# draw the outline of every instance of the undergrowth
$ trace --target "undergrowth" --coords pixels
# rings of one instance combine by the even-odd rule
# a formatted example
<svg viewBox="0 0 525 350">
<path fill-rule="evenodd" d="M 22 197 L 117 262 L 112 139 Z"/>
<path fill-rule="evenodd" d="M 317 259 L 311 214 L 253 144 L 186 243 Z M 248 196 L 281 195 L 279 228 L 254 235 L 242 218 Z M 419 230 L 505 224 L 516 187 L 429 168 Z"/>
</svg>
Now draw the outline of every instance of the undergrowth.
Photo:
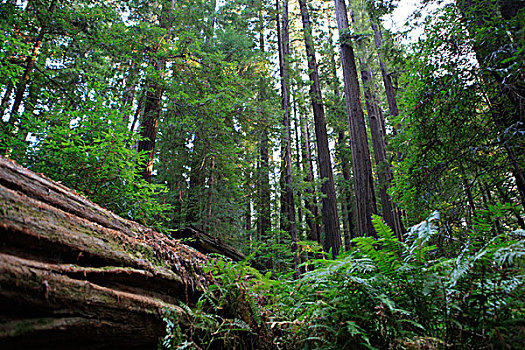
<svg viewBox="0 0 525 350">
<path fill-rule="evenodd" d="M 184 331 L 168 320 L 168 334 L 163 342 L 166 348 L 293 349 L 517 349 L 523 348 L 524 330 L 523 292 L 525 244 L 523 230 L 509 230 L 502 234 L 494 234 L 491 228 L 494 217 L 509 208 L 502 206 L 479 217 L 475 226 L 467 232 L 468 240 L 454 242 L 455 255 L 450 257 L 450 245 L 444 252 L 441 244 L 444 233 L 437 212 L 420 224 L 411 228 L 401 243 L 390 228 L 377 216 L 372 219 L 379 238 L 360 237 L 353 240 L 355 248 L 334 260 L 314 260 L 307 263 L 315 267 L 295 281 L 290 276 L 271 276 L 270 272 L 263 275 L 245 262 L 238 264 L 218 258 L 210 259 L 208 270 L 218 281 L 201 297 L 195 309 L 186 308 L 192 325 Z"/>
</svg>

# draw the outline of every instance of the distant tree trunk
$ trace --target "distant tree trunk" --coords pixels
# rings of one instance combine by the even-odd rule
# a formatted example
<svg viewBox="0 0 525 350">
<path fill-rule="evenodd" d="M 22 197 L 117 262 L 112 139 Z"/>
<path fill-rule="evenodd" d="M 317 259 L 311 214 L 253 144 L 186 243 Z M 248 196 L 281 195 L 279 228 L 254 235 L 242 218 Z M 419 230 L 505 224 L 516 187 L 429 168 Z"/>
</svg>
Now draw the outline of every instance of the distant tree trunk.
<svg viewBox="0 0 525 350">
<path fill-rule="evenodd" d="M 186 223 L 197 227 L 201 229 L 202 228 L 203 220 L 202 214 L 204 210 L 202 203 L 203 190 L 206 178 L 205 173 L 207 154 L 206 150 L 203 147 L 202 134 L 205 130 L 201 130 L 197 127 L 193 141 L 193 149 L 191 163 L 190 177 L 188 193 L 189 196 L 188 201 L 188 205 L 186 215 Z"/>
<path fill-rule="evenodd" d="M 259 200 L 258 204 L 257 237 L 258 240 L 266 240 L 265 236 L 267 231 L 271 230 L 271 194 L 269 176 L 269 155 L 268 118 L 264 111 L 260 111 L 261 125 L 261 136 L 259 150 L 260 159 L 258 173 L 258 184 Z M 265 52 L 264 27 L 264 20 L 262 14 L 262 9 L 259 12 L 259 46 L 261 52 Z M 262 77 L 259 80 L 259 102 L 262 102 L 266 97 L 266 89 Z"/>
<path fill-rule="evenodd" d="M 149 77 L 149 82 L 146 86 L 146 92 L 144 112 L 141 124 L 142 128 L 141 133 L 142 140 L 138 144 L 138 152 L 146 152 L 147 156 L 146 161 L 142 169 L 141 174 L 144 180 L 151 182 L 153 163 L 155 152 L 155 144 L 162 103 L 163 88 L 160 79 L 162 79 L 166 63 L 164 58 L 158 59 L 154 58 L 153 66 L 156 73 L 154 77 Z M 165 41 L 169 40 L 171 33 L 171 27 L 172 23 L 171 13 L 175 4 L 175 0 L 167 0 L 162 9 L 160 23 L 160 28 L 166 30 Z M 154 47 L 154 53 L 158 53 L 160 46 Z"/>
<path fill-rule="evenodd" d="M 320 227 L 318 223 L 318 210 L 316 196 L 315 186 L 314 182 L 313 163 L 312 151 L 310 145 L 310 135 L 308 125 L 305 120 L 301 117 L 302 135 L 302 158 L 306 168 L 307 168 L 305 181 L 310 185 L 306 190 L 307 195 L 304 200 L 305 204 L 305 208 L 309 211 L 306 215 L 306 222 L 309 228 L 309 232 L 308 239 L 315 241 L 321 244 L 322 243 Z"/>
<path fill-rule="evenodd" d="M 378 25 L 371 20 L 370 22 L 372 30 L 374 31 L 374 39 L 381 71 L 385 90 L 386 95 L 389 108 L 389 113 L 394 119 L 399 116 L 399 111 L 396 98 L 395 93 L 390 74 L 388 71 L 386 66 L 383 61 L 382 54 L 382 41 L 380 29 Z M 393 132 L 395 136 L 397 133 L 397 128 L 393 128 Z"/>
<path fill-rule="evenodd" d="M 213 208 L 213 197 L 214 185 L 215 185 L 214 181 L 215 163 L 215 157 L 211 155 L 211 160 L 210 171 L 208 179 L 208 193 L 207 208 L 206 231 L 208 232 L 210 231 L 212 226 Z"/>
<path fill-rule="evenodd" d="M 350 160 L 348 156 L 348 152 L 345 151 L 347 147 L 345 143 L 345 132 L 343 127 L 339 127 L 336 149 L 337 149 L 336 156 L 340 162 L 344 181 L 340 189 L 340 192 L 342 196 L 341 205 L 341 212 L 343 224 L 343 234 L 345 251 L 350 250 L 350 242 L 355 231 L 355 228 L 353 223 L 352 202 L 353 202 L 350 188 L 347 187 L 351 182 Z M 337 68 L 335 58 L 335 52 L 332 45 L 333 42 L 332 33 L 333 32 L 329 31 L 330 57 L 330 71 L 333 84 L 332 88 L 334 95 L 334 104 L 338 105 L 341 101 L 341 97 L 339 85 L 339 80 L 337 76 Z M 345 116 L 341 116 L 344 120 Z"/>
<path fill-rule="evenodd" d="M 298 112 L 297 107 L 298 109 L 297 102 L 294 95 L 293 105 L 294 115 L 294 121 L 295 129 L 294 127 L 296 146 L 295 144 L 296 150 L 296 168 L 299 173 L 301 172 L 301 163 L 302 165 L 300 154 L 301 156 L 300 137 L 300 127 L 298 119 Z M 302 198 L 301 191 L 297 189 L 297 195 L 298 199 L 297 201 L 299 204 L 297 210 L 298 220 L 299 224 L 303 222 L 303 216 L 302 207 L 300 203 L 302 202 Z"/>
<path fill-rule="evenodd" d="M 304 0 L 299 0 L 304 32 L 305 45 L 307 54 L 309 74 L 311 84 L 310 93 L 314 117 L 316 137 L 318 149 L 318 153 L 320 176 L 322 183 L 322 191 L 324 195 L 322 208 L 323 220 L 325 231 L 325 237 L 323 243 L 323 247 L 326 252 L 332 250 L 332 257 L 335 258 L 339 252 L 341 244 L 341 238 L 337 208 L 336 196 L 328 140 L 320 83 L 314 45 L 312 35 L 312 29 L 307 6 Z"/>
<path fill-rule="evenodd" d="M 374 85 L 372 80 L 372 76 L 367 64 L 363 62 L 361 73 L 365 93 L 365 101 L 368 114 L 374 153 L 379 181 L 380 193 L 382 208 L 382 213 L 386 223 L 396 234 L 399 239 L 403 239 L 404 228 L 403 228 L 399 211 L 397 207 L 392 200 L 388 193 L 393 177 L 391 168 L 388 159 L 386 150 L 384 121 L 378 100 L 374 93 Z"/>
<path fill-rule="evenodd" d="M 282 31 L 279 19 L 279 0 L 277 0 L 277 26 L 279 50 L 279 56 L 281 79 L 281 108 L 284 112 L 283 121 L 284 132 L 282 152 L 284 158 L 285 176 L 284 201 L 282 201 L 285 207 L 285 213 L 286 222 L 284 228 L 289 233 L 292 242 L 291 248 L 294 258 L 294 270 L 298 271 L 298 267 L 299 263 L 297 252 L 297 230 L 295 216 L 295 205 L 294 201 L 291 156 L 291 124 L 289 100 L 288 81 L 289 31 L 288 6 L 288 0 L 283 1 Z M 298 277 L 298 272 L 295 275 Z"/>
<path fill-rule="evenodd" d="M 347 34 L 349 26 L 345 0 L 335 0 L 335 9 L 339 32 L 341 36 L 341 54 L 344 80 L 345 92 L 346 106 L 349 119 L 350 135 L 350 142 L 352 154 L 352 161 L 356 206 L 355 204 L 356 212 L 357 234 L 362 235 L 375 235 L 375 231 L 371 220 L 372 215 L 376 213 L 376 203 L 373 184 L 372 170 L 365 123 L 361 100 L 360 89 L 357 75 L 357 71 L 353 49 L 349 42 L 349 38 Z"/>
<path fill-rule="evenodd" d="M 339 154 L 343 177 L 345 183 L 341 190 L 343 194 L 342 208 L 343 222 L 346 228 L 344 226 L 344 243 L 345 251 L 350 251 L 350 242 L 355 234 L 355 228 L 353 216 L 352 205 L 353 202 L 351 189 L 346 187 L 351 184 L 352 179 L 351 178 L 350 162 L 347 156 L 340 150 Z M 342 150 L 347 147 L 345 140 L 345 134 L 344 130 L 340 130 L 338 134 L 338 149 Z"/>
<path fill-rule="evenodd" d="M 146 152 L 147 155 L 146 160 L 141 172 L 142 178 L 148 182 L 151 182 L 155 149 L 155 145 L 161 108 L 161 103 L 163 92 L 163 90 L 159 82 L 157 82 L 155 78 L 151 78 L 149 83 L 146 88 L 145 104 L 141 124 L 141 139 L 138 143 L 138 152 Z M 154 64 L 156 72 L 161 72 L 164 66 L 163 62 L 158 62 Z"/>
<path fill-rule="evenodd" d="M 259 197 L 258 222 L 258 230 L 257 239 L 261 240 L 265 240 L 266 233 L 271 230 L 271 193 L 269 179 L 269 143 L 267 125 L 263 126 L 262 137 L 260 148 L 260 154 L 259 179 L 260 179 L 259 186 Z"/>
<path fill-rule="evenodd" d="M 247 200 L 246 201 L 246 208 L 245 219 L 244 228 L 247 232 L 251 231 L 252 227 L 252 214 L 251 216 L 252 208 L 252 202 L 250 197 L 248 196 Z M 252 236 L 250 232 L 250 237 Z"/>
<path fill-rule="evenodd" d="M 135 61 L 133 61 L 130 68 L 129 75 L 126 81 L 126 86 L 124 90 L 124 94 L 123 108 L 131 110 L 133 106 L 133 102 L 135 98 L 138 82 L 136 81 L 137 77 L 135 72 L 137 69 L 137 65 Z M 124 125 L 126 126 L 129 124 L 130 114 L 124 113 L 122 120 Z"/>
<path fill-rule="evenodd" d="M 2 120 L 8 105 L 11 98 L 14 87 L 14 86 L 10 81 L 7 86 L 1 102 L 0 105 L 0 120 Z"/>
</svg>

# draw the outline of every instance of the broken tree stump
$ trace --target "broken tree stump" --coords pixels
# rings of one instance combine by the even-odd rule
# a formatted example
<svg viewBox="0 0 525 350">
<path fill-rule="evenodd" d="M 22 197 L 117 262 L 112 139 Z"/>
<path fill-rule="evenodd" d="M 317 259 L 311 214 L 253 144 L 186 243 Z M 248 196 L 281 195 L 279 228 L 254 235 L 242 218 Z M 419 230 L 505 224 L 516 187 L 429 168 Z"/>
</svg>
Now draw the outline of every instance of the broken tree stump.
<svg viewBox="0 0 525 350">
<path fill-rule="evenodd" d="M 202 268 L 206 260 L 205 256 L 191 248 L 134 222 L 119 217 L 56 182 L 28 170 L 0 156 L 0 349 L 36 348 L 41 349 L 157 348 L 157 344 L 165 329 L 162 317 L 166 308 L 170 308 L 181 314 L 180 320 L 184 323 L 183 310 L 178 306 L 181 302 L 190 305 L 196 301 L 210 280 L 204 273 Z"/>
</svg>

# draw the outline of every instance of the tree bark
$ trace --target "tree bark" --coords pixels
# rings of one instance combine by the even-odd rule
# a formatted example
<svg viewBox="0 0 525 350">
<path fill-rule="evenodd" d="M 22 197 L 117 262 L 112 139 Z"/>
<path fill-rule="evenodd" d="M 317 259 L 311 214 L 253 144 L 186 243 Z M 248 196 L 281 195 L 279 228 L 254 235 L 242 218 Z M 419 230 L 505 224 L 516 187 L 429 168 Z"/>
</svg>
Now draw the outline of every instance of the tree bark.
<svg viewBox="0 0 525 350">
<path fill-rule="evenodd" d="M 297 231 L 295 215 L 295 204 L 294 202 L 291 151 L 291 124 L 289 96 L 289 85 L 288 78 L 289 70 L 288 66 L 289 46 L 289 29 L 288 6 L 288 0 L 283 0 L 283 6 L 282 29 L 279 19 L 279 0 L 277 0 L 277 25 L 279 52 L 279 58 L 281 78 L 281 108 L 284 112 L 283 121 L 284 133 L 282 142 L 283 144 L 281 152 L 283 157 L 285 170 L 284 175 L 284 191 L 282 191 L 282 197 L 284 194 L 284 200 L 280 200 L 283 206 L 281 215 L 285 215 L 284 226 L 284 230 L 289 233 L 291 240 L 291 249 L 294 261 L 294 270 L 297 271 L 296 276 L 298 278 L 298 269 L 299 261 L 297 253 Z"/>
<path fill-rule="evenodd" d="M 377 171 L 378 175 L 382 208 L 382 213 L 386 223 L 396 234 L 399 239 L 403 240 L 404 229 L 401 221 L 401 217 L 398 209 L 388 193 L 393 177 L 386 150 L 385 131 L 382 113 L 376 96 L 373 91 L 374 87 L 372 76 L 367 64 L 363 64 L 361 73 L 365 94 L 365 100 L 371 133 L 375 160 L 377 167 Z"/>
<path fill-rule="evenodd" d="M 305 208 L 309 211 L 305 214 L 306 222 L 309 228 L 309 233 L 308 238 L 321 244 L 322 243 L 321 236 L 321 229 L 318 223 L 318 216 L 319 216 L 315 189 L 313 167 L 313 158 L 310 143 L 310 133 L 305 118 L 301 118 L 302 134 L 302 158 L 305 164 L 307 170 L 305 180 L 310 185 L 306 190 L 307 195 L 304 200 L 305 204 Z"/>
<path fill-rule="evenodd" d="M 393 86 L 390 74 L 388 71 L 386 66 L 383 61 L 382 56 L 382 41 L 380 29 L 378 25 L 371 20 L 370 22 L 372 30 L 374 31 L 374 40 L 377 51 L 378 60 L 380 65 L 385 91 L 389 108 L 389 113 L 394 119 L 399 116 L 399 111 L 395 94 L 395 90 Z M 397 129 L 393 128 L 394 135 L 397 133 Z"/>
<path fill-rule="evenodd" d="M 310 82 L 311 82 L 310 95 L 313 111 L 315 123 L 316 140 L 317 140 L 320 177 L 322 182 L 322 191 L 324 195 L 322 202 L 322 212 L 325 235 L 323 242 L 323 247 L 326 252 L 332 251 L 332 257 L 335 258 L 339 252 L 341 244 L 341 238 L 337 208 L 336 197 L 328 139 L 319 77 L 312 34 L 312 29 L 307 6 L 304 0 L 299 0 L 301 12 L 307 56 Z"/>
<path fill-rule="evenodd" d="M 4 94 L 1 101 L 0 106 L 0 119 L 1 121 L 4 115 L 11 97 L 14 87 L 14 86 L 10 81 L 7 86 Z"/>
<path fill-rule="evenodd" d="M 259 203 L 258 210 L 257 233 L 257 239 L 265 241 L 267 232 L 271 229 L 271 196 L 269 172 L 269 153 L 268 118 L 264 111 L 260 111 L 261 127 L 261 136 L 259 150 L 259 155 L 260 159 L 258 173 L 258 181 Z M 265 52 L 264 27 L 264 21 L 261 8 L 259 12 L 259 46 L 261 52 Z M 259 101 L 262 102 L 266 97 L 266 90 L 262 76 L 259 80 Z"/>
<path fill-rule="evenodd" d="M 151 182 L 153 167 L 153 163 L 155 152 L 155 145 L 158 126 L 162 104 L 162 97 L 164 90 L 161 83 L 166 64 L 165 58 L 154 58 L 153 67 L 155 71 L 155 77 L 150 77 L 146 87 L 144 109 L 141 125 L 141 135 L 142 139 L 138 144 L 138 152 L 145 152 L 147 155 L 146 161 L 142 168 L 141 174 L 143 179 L 148 182 Z M 160 28 L 166 30 L 165 41 L 170 40 L 172 23 L 171 13 L 174 8 L 175 0 L 166 0 L 162 9 L 160 23 Z M 158 54 L 160 48 L 160 44 L 153 50 L 154 55 Z"/>
<path fill-rule="evenodd" d="M 59 184 L 25 169 L 0 156 L 0 286 L 0 341 L 3 349 L 32 348 L 98 348 L 155 347 L 159 337 L 164 335 L 165 328 L 162 318 L 167 307 L 179 314 L 182 327 L 188 321 L 179 305 L 180 302 L 194 304 L 210 280 L 201 269 L 207 258 L 198 252 L 136 223 L 120 218 Z"/>
<path fill-rule="evenodd" d="M 141 139 L 138 143 L 138 147 L 137 152 L 146 152 L 146 157 L 144 165 L 142 167 L 141 175 L 144 180 L 148 182 L 151 182 L 153 167 L 153 163 L 155 152 L 155 145 L 161 108 L 161 103 L 163 92 L 159 82 L 155 81 L 155 78 L 151 78 L 149 83 L 146 88 L 145 104 L 141 124 Z M 155 63 L 155 70 L 158 72 L 162 71 L 164 65 L 160 62 Z"/>
<path fill-rule="evenodd" d="M 352 192 L 349 187 L 351 183 L 351 179 L 350 160 L 346 151 L 347 147 L 345 140 L 345 134 L 344 127 L 338 127 L 338 136 L 336 150 L 336 158 L 337 156 L 340 163 L 344 181 L 340 187 L 340 192 L 342 196 L 341 207 L 341 212 L 343 224 L 343 234 L 345 251 L 349 251 L 350 247 L 350 242 L 353 237 L 355 230 L 353 219 L 352 204 Z M 330 70 L 333 83 L 332 89 L 334 94 L 334 105 L 338 106 L 341 100 L 339 81 L 337 74 L 337 68 L 335 58 L 335 52 L 332 45 L 333 42 L 332 33 L 333 32 L 329 31 L 330 59 Z M 335 109 L 337 112 L 338 108 Z"/>
<path fill-rule="evenodd" d="M 352 154 L 352 163 L 355 193 L 357 233 L 359 235 L 376 235 L 371 219 L 372 215 L 376 213 L 376 203 L 374 191 L 371 163 L 366 130 L 363 109 L 361 103 L 360 87 L 358 79 L 354 53 L 347 33 L 349 29 L 346 5 L 344 0 L 335 0 L 335 9 L 341 44 L 341 54 L 344 80 L 346 107 L 349 119 L 350 137 L 350 142 Z"/>
</svg>

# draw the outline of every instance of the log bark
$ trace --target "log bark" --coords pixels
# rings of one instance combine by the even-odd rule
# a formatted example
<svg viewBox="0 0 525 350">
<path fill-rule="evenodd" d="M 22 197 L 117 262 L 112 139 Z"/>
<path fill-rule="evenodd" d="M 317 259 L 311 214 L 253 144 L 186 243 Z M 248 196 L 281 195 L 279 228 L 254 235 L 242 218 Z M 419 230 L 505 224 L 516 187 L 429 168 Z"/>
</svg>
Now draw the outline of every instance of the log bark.
<svg viewBox="0 0 525 350">
<path fill-rule="evenodd" d="M 190 226 L 177 231 L 172 234 L 173 237 L 179 239 L 183 239 L 184 243 L 194 248 L 202 253 L 208 254 L 210 253 L 223 255 L 235 261 L 240 261 L 245 259 L 246 256 L 233 247 L 222 241 L 220 238 L 214 237 L 203 231 L 195 227 Z"/>
<path fill-rule="evenodd" d="M 176 311 L 183 326 L 187 321 L 179 303 L 193 305 L 211 279 L 201 270 L 207 258 L 193 249 L 136 223 L 123 219 L 100 207 L 69 189 L 41 175 L 36 174 L 0 156 L 0 348 L 5 349 L 36 348 L 43 349 L 80 348 L 157 348 L 158 338 L 164 335 L 163 315 L 167 307 Z"/>
</svg>

